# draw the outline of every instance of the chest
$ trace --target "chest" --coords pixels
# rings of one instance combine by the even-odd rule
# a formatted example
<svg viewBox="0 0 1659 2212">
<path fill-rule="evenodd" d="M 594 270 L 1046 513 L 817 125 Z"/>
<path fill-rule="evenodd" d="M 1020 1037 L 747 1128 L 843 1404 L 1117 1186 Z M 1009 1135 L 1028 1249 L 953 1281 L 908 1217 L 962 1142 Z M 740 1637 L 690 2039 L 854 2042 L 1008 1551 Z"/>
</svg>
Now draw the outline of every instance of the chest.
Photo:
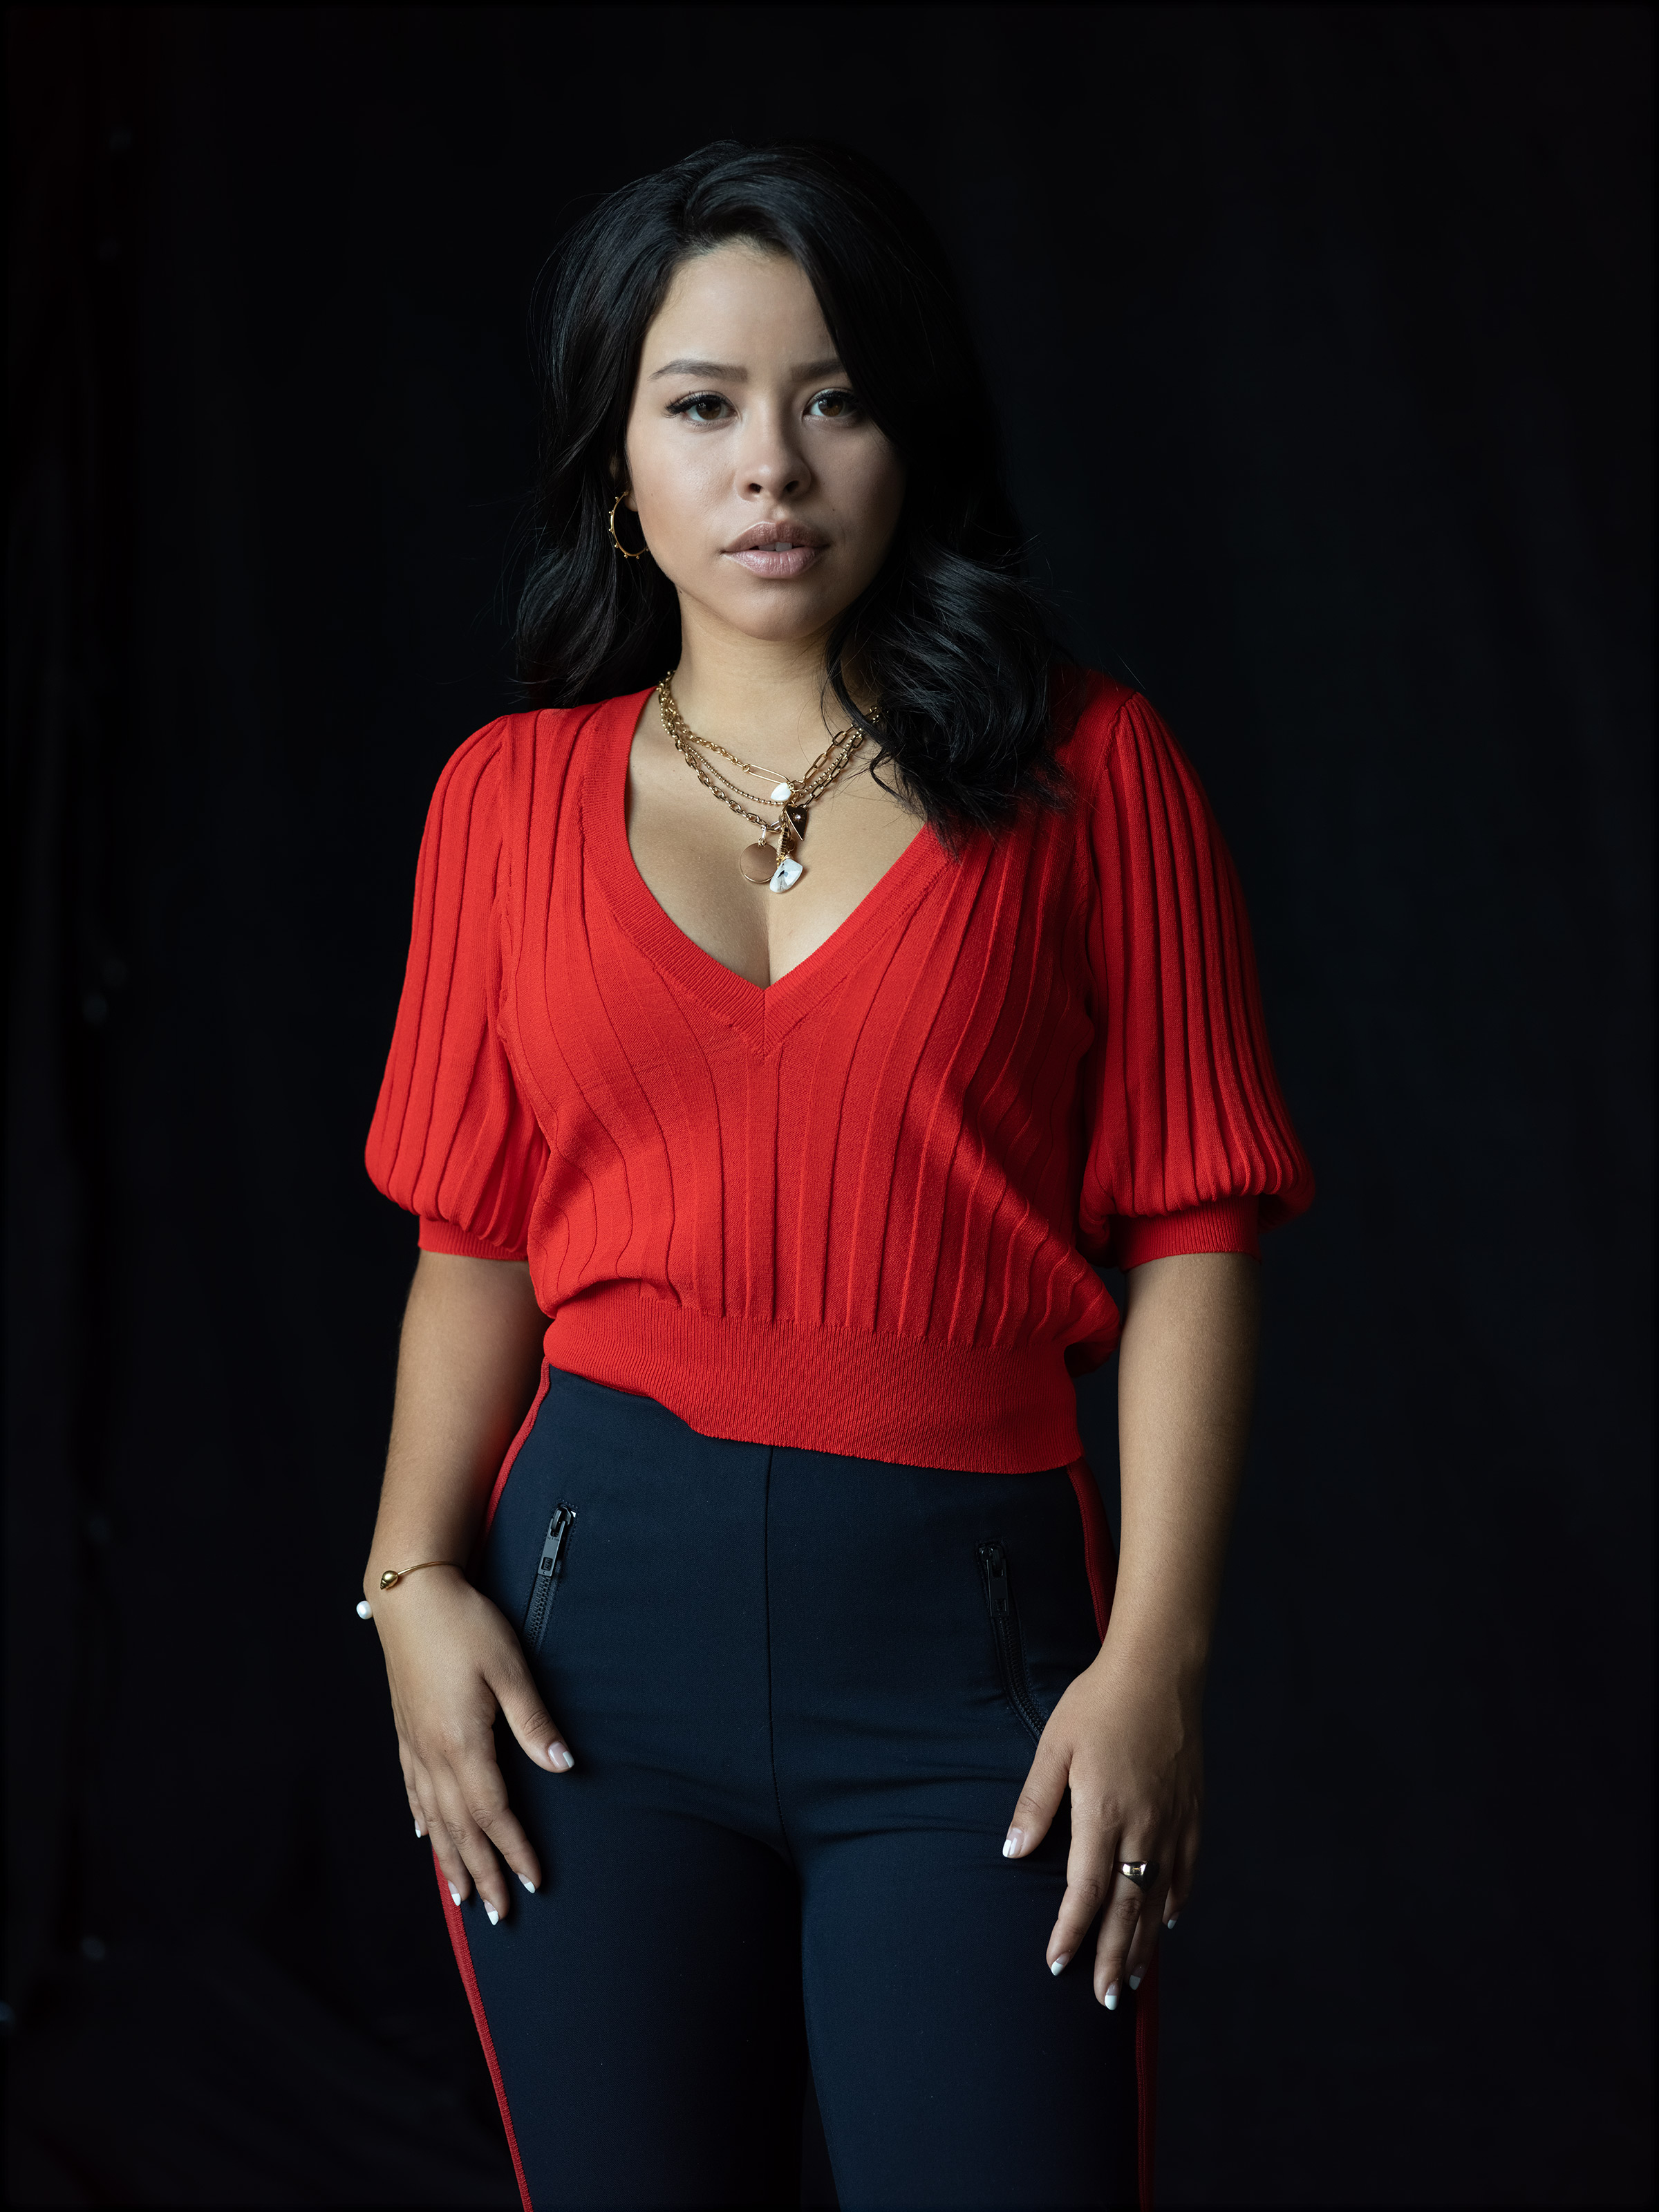
<svg viewBox="0 0 1659 2212">
<path fill-rule="evenodd" d="M 1073 1071 L 1096 1037 L 1097 1006 L 1086 940 L 1087 890 L 1073 824 L 1052 815 L 1024 820 L 999 838 L 969 835 L 954 854 L 866 777 L 808 819 L 799 884 L 779 895 L 745 881 L 736 861 L 757 829 L 717 805 L 675 757 L 687 791 L 634 770 L 637 696 L 585 711 L 574 729 L 550 715 L 526 725 L 512 764 L 495 913 L 501 959 L 496 1012 L 522 1093 L 545 1129 L 568 1132 L 590 1115 L 614 1133 L 695 1123 L 706 1144 L 774 1096 L 791 1128 L 805 1128 L 821 1102 L 838 1117 L 890 1129 L 896 1110 L 948 1127 L 990 1088 L 1024 1093 L 1039 1120 L 1016 1105 L 1020 1127 L 1057 1128 Z"/>
<path fill-rule="evenodd" d="M 795 854 L 802 872 L 791 888 L 780 893 L 747 878 L 738 857 L 763 836 L 762 828 L 705 787 L 671 744 L 643 728 L 631 745 L 627 775 L 624 823 L 632 860 L 645 887 L 673 926 L 711 959 L 762 989 L 779 982 L 829 942 L 890 873 L 915 840 L 931 836 L 914 813 L 863 767 L 854 767 L 809 810 Z M 776 807 L 750 801 L 750 810 L 775 819 Z"/>
</svg>

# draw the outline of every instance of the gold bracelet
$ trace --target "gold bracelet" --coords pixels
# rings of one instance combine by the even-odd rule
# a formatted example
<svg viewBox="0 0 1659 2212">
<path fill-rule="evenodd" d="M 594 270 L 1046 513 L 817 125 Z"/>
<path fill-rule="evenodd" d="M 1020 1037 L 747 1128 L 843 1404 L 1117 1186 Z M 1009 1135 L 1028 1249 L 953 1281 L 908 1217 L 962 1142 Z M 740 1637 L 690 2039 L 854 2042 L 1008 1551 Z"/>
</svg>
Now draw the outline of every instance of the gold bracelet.
<svg viewBox="0 0 1659 2212">
<path fill-rule="evenodd" d="M 445 1560 L 434 1560 L 421 1563 L 402 1570 L 386 1570 L 380 1579 L 379 1588 L 382 1590 L 388 1590 L 407 1576 L 425 1568 L 441 1565 L 449 1566 L 456 1564 Z"/>
<path fill-rule="evenodd" d="M 432 1560 L 416 1564 L 401 1570 L 386 1570 L 380 1577 L 378 1587 L 381 1591 L 388 1591 L 408 1576 L 426 1568 L 440 1565 L 454 1566 L 456 1563 L 442 1560 Z M 366 1599 L 359 1601 L 356 1608 L 359 1617 L 366 1620 L 372 1617 L 372 1609 Z"/>
</svg>

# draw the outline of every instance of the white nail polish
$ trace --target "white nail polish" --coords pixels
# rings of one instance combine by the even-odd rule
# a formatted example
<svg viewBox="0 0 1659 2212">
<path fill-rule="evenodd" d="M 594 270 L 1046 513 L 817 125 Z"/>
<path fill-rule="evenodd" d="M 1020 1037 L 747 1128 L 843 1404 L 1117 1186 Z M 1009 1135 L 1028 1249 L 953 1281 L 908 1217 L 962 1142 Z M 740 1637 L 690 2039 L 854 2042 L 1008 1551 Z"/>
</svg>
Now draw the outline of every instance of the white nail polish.
<svg viewBox="0 0 1659 2212">
<path fill-rule="evenodd" d="M 415 1833 L 418 1840 L 424 1838 L 424 1831 L 422 1824 L 417 1819 L 414 1824 Z"/>
<path fill-rule="evenodd" d="M 525 1889 L 533 1896 L 536 1893 L 536 1884 L 526 1875 L 520 1874 L 519 1877 Z"/>
<path fill-rule="evenodd" d="M 486 1901 L 484 1908 L 489 1923 L 492 1926 L 498 1924 L 500 1916 L 492 1905 Z"/>
<path fill-rule="evenodd" d="M 1117 2008 L 1119 1998 L 1118 1984 L 1115 1984 L 1109 1987 L 1103 2000 L 1105 2008 L 1110 2011 L 1115 2011 Z"/>
<path fill-rule="evenodd" d="M 1002 1855 L 1006 1858 L 1012 1858 L 1018 1856 L 1024 1840 L 1022 1832 L 1017 1829 L 1010 1829 L 1002 1847 Z"/>
<path fill-rule="evenodd" d="M 568 1771 L 574 1765 L 574 1758 L 566 1747 L 561 1744 L 556 1743 L 549 1747 L 548 1756 L 556 1771 Z"/>
<path fill-rule="evenodd" d="M 1172 1915 L 1165 1923 L 1166 1930 L 1172 1930 L 1176 1925 L 1177 1916 Z"/>
<path fill-rule="evenodd" d="M 1138 1990 L 1143 1978 L 1142 1975 L 1135 1974 L 1130 1976 L 1128 1984 L 1131 1993 Z"/>
<path fill-rule="evenodd" d="M 455 1905 L 459 1908 L 462 1902 L 460 1895 L 455 1885 L 448 1884 L 449 1893 Z"/>
<path fill-rule="evenodd" d="M 1050 1963 L 1050 1974 L 1058 1977 L 1069 1961 L 1069 1954 L 1063 1954 Z"/>
</svg>

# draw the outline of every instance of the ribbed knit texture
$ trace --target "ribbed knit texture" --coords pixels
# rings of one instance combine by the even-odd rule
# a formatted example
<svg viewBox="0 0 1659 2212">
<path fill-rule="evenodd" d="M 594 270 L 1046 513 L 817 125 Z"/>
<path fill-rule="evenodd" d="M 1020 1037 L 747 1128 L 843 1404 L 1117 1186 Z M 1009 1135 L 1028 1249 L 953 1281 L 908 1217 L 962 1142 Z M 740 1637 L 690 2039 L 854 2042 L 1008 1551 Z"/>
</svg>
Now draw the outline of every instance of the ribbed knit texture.
<svg viewBox="0 0 1659 2212">
<path fill-rule="evenodd" d="M 408 974 L 367 1155 L 377 1186 L 421 1218 L 423 1249 L 529 1261 L 553 1364 L 658 1400 L 704 1434 L 923 1465 L 1011 1472 L 1063 1465 L 1079 1455 L 1072 1377 L 1109 1356 L 1118 1315 L 1091 1261 L 1130 1266 L 1176 1251 L 1255 1250 L 1255 1232 L 1305 1207 L 1313 1185 L 1273 1074 L 1237 880 L 1193 772 L 1145 700 L 1099 677 L 1064 752 L 1078 794 L 1069 815 L 1030 814 L 995 839 L 976 834 L 953 860 L 925 830 L 825 945 L 764 990 L 716 963 L 671 923 L 637 873 L 626 840 L 624 799 L 630 739 L 646 696 L 503 719 L 474 735 L 447 766 L 432 803 L 420 859 Z"/>
</svg>

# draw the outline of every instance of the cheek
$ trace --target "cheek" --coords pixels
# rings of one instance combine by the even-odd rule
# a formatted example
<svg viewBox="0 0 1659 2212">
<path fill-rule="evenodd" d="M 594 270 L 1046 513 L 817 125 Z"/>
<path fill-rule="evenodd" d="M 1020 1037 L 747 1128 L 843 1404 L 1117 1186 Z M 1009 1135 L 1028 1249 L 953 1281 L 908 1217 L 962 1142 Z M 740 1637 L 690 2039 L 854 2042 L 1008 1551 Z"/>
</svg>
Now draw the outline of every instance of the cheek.
<svg viewBox="0 0 1659 2212">
<path fill-rule="evenodd" d="M 725 486 L 716 454 L 691 439 L 662 445 L 648 436 L 629 443 L 630 477 L 641 518 L 648 536 L 665 547 L 707 536 L 712 514 L 720 505 Z"/>
<path fill-rule="evenodd" d="M 902 502 L 905 483 L 903 466 L 890 445 L 864 445 L 847 453 L 836 488 L 837 504 L 847 516 L 857 518 L 860 537 L 870 561 L 878 562 L 891 537 Z"/>
</svg>

